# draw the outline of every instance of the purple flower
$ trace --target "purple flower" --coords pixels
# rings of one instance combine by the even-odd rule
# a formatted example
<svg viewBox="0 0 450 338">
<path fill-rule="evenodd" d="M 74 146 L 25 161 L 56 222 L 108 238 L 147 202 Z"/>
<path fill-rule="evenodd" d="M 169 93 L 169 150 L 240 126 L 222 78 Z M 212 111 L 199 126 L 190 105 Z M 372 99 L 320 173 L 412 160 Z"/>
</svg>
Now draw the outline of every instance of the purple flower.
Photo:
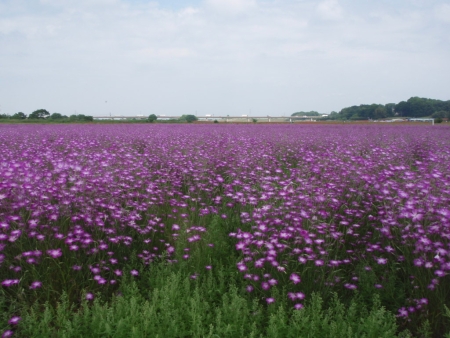
<svg viewBox="0 0 450 338">
<path fill-rule="evenodd" d="M 1 337 L 4 338 L 12 337 L 14 333 L 12 330 L 7 330 L 5 331 L 4 331 Z"/>
<path fill-rule="evenodd" d="M 385 258 L 378 258 L 376 259 L 378 264 L 383 265 L 385 265 L 387 263 L 387 259 Z"/>
<path fill-rule="evenodd" d="M 270 304 L 275 302 L 275 299 L 271 297 L 267 298 L 266 297 L 266 301 L 269 305 Z"/>
<path fill-rule="evenodd" d="M 298 303 L 294 305 L 294 308 L 297 310 L 303 309 L 304 308 L 303 304 L 299 303 Z"/>
<path fill-rule="evenodd" d="M 322 260 L 316 260 L 315 263 L 316 266 L 323 266 L 324 265 L 324 261 Z"/>
<path fill-rule="evenodd" d="M 86 293 L 85 299 L 89 301 L 94 299 L 95 297 L 93 293 Z"/>
<path fill-rule="evenodd" d="M 9 287 L 13 285 L 17 285 L 19 282 L 19 280 L 17 279 L 12 279 L 14 280 L 7 279 L 9 280 L 5 280 L 0 284 L 5 287 Z"/>
<path fill-rule="evenodd" d="M 136 270 L 131 270 L 130 273 L 132 276 L 138 276 L 139 274 L 140 273 Z"/>
<path fill-rule="evenodd" d="M 269 290 L 270 288 L 270 284 L 266 282 L 262 282 L 261 285 L 262 289 L 265 290 Z"/>
<path fill-rule="evenodd" d="M 295 284 L 297 284 L 301 282 L 301 280 L 300 276 L 296 275 L 298 274 L 292 273 L 290 276 L 290 280 Z"/>
<path fill-rule="evenodd" d="M 21 318 L 22 317 L 16 316 L 13 317 L 7 322 L 11 325 L 16 325 L 20 322 Z"/>
<path fill-rule="evenodd" d="M 36 289 L 41 287 L 42 286 L 42 282 L 38 281 L 33 281 L 35 282 L 32 282 L 29 288 L 32 289 Z"/>
<path fill-rule="evenodd" d="M 252 292 L 254 289 L 254 287 L 250 285 L 246 286 L 246 291 L 248 292 Z"/>
<path fill-rule="evenodd" d="M 55 259 L 58 258 L 62 256 L 62 251 L 59 247 L 58 249 L 48 250 L 47 249 L 47 254 L 53 258 Z"/>
</svg>

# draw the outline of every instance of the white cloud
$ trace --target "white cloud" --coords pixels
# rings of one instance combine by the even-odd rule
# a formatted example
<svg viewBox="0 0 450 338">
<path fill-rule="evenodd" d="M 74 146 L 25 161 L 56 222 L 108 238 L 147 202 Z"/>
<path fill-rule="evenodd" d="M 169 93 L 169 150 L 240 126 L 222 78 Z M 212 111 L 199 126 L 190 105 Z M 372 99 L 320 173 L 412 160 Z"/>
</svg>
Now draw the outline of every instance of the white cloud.
<svg viewBox="0 0 450 338">
<path fill-rule="evenodd" d="M 337 0 L 325 0 L 318 4 L 317 9 L 318 12 L 321 17 L 326 20 L 338 20 L 342 18 L 343 16 L 343 10 L 341 6 L 339 4 Z"/>
<path fill-rule="evenodd" d="M 106 99 L 113 113 L 130 114 L 134 112 L 177 114 L 188 111 L 245 114 L 250 110 L 264 114 L 280 114 L 303 110 L 332 111 L 353 104 L 405 100 L 414 95 L 448 99 L 446 74 L 450 73 L 450 47 L 447 24 L 435 19 L 435 15 L 443 15 L 448 7 L 443 5 L 438 11 L 430 4 L 423 3 L 421 9 L 405 4 L 387 8 L 365 2 L 358 6 L 345 6 L 345 12 L 337 1 L 324 1 L 319 4 L 312 0 L 297 1 L 207 0 L 198 5 L 174 10 L 153 3 L 119 0 L 42 0 L 41 4 L 20 0 L 0 1 L 0 83 L 5 83 L 0 92 L 0 103 L 4 113 L 27 112 L 41 107 L 71 115 L 71 109 L 90 114 L 103 113 Z M 318 15 L 325 20 L 317 20 Z"/>
<path fill-rule="evenodd" d="M 205 0 L 205 5 L 210 8 L 216 11 L 226 14 L 236 14 L 246 12 L 254 9 L 258 6 L 256 0 Z"/>
<path fill-rule="evenodd" d="M 450 23 L 450 4 L 441 4 L 435 8 L 435 17 L 439 20 L 443 22 Z"/>
</svg>

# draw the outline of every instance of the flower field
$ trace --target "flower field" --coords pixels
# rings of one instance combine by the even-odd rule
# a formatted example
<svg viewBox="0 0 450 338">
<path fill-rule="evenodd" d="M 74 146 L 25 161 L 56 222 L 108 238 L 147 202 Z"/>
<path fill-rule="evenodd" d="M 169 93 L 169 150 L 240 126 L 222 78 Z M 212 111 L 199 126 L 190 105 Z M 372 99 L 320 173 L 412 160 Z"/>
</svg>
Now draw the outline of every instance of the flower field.
<svg viewBox="0 0 450 338">
<path fill-rule="evenodd" d="M 274 336 L 287 337 L 287 332 L 322 303 L 323 309 L 345 307 L 354 315 L 355 327 L 363 327 L 359 314 L 373 319 L 376 307 L 382 322 L 393 324 L 387 329 L 378 322 L 364 332 L 353 331 L 354 336 L 392 337 L 397 336 L 440 337 L 450 332 L 450 266 L 450 128 L 443 126 L 306 125 L 135 125 L 0 125 L 0 331 L 5 336 L 48 336 L 79 336 L 82 325 L 80 313 L 106 313 L 98 318 L 101 336 L 120 337 L 116 319 L 106 326 L 116 306 L 129 309 L 131 304 L 119 303 L 133 299 L 144 307 L 165 303 L 151 315 L 165 325 L 165 336 Z M 174 303 L 198 297 L 196 310 L 191 309 L 195 300 L 178 304 L 199 316 L 187 319 L 173 307 L 170 318 L 164 317 L 172 306 L 160 299 L 173 296 Z M 156 336 L 149 326 L 142 336 Z M 183 321 L 191 321 L 193 327 L 184 327 Z M 378 328 L 386 331 L 368 334 Z"/>
</svg>

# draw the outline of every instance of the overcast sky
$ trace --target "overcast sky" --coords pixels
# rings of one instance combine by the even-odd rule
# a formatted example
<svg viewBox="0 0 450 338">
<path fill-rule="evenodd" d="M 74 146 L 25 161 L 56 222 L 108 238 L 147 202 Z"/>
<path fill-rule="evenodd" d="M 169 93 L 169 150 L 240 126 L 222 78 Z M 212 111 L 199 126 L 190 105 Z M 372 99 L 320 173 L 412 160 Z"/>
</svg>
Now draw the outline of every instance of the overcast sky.
<svg viewBox="0 0 450 338">
<path fill-rule="evenodd" d="M 64 114 L 109 115 L 163 114 L 168 115 L 195 114 L 274 116 L 289 115 L 295 112 L 315 110 L 325 114 L 352 105 L 376 103 L 395 103 L 416 96 L 450 100 L 450 1 L 426 0 L 181 0 L 148 1 L 144 0 L 0 0 L 0 113 L 12 114 L 21 111 L 27 114 L 41 108 Z"/>
</svg>

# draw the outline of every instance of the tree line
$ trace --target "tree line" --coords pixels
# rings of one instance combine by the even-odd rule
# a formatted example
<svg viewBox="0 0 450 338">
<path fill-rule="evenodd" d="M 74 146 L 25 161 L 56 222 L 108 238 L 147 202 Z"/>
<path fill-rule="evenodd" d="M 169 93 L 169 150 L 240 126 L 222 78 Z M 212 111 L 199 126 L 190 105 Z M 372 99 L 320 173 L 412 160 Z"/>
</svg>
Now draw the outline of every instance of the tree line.
<svg viewBox="0 0 450 338">
<path fill-rule="evenodd" d="M 47 110 L 43 109 L 39 109 L 34 111 L 27 116 L 25 113 L 21 112 L 16 113 L 12 116 L 4 114 L 0 115 L 0 119 L 23 120 L 42 120 L 44 119 L 48 120 L 64 122 L 84 122 L 93 121 L 93 116 L 83 115 L 85 114 L 80 114 L 76 115 L 76 114 L 68 116 L 57 113 L 50 114 Z"/>
<path fill-rule="evenodd" d="M 430 117 L 438 119 L 446 118 L 450 118 L 450 100 L 446 101 L 426 98 L 412 97 L 406 101 L 402 101 L 396 104 L 395 103 L 381 104 L 363 104 L 363 105 L 347 107 L 338 112 L 332 112 L 326 119 L 339 120 L 357 120 L 380 119 L 394 117 L 407 117 L 411 118 L 424 117 Z M 297 115 L 301 113 L 293 113 Z"/>
</svg>

